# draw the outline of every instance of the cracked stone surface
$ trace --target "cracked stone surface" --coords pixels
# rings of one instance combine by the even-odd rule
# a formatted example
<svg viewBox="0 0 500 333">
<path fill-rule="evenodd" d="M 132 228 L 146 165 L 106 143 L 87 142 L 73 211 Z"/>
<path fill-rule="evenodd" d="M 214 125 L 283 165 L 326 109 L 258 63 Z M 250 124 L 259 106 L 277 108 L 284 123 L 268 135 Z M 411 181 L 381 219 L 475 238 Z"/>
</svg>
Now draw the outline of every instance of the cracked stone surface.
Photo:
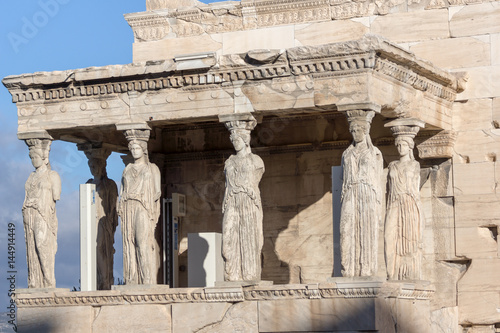
<svg viewBox="0 0 500 333">
<path fill-rule="evenodd" d="M 257 302 L 246 302 L 242 303 L 210 303 L 188 304 L 175 304 L 172 306 L 173 322 L 173 332 L 179 332 L 205 333 L 214 332 L 243 332 L 247 333 L 258 332 Z"/>
</svg>

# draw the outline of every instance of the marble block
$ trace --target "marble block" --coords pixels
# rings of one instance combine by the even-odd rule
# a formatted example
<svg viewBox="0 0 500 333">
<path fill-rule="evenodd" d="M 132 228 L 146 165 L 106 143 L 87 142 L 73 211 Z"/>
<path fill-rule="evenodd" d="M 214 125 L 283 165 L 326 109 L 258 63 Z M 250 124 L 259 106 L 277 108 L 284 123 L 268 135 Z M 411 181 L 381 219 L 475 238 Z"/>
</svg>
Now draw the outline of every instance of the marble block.
<svg viewBox="0 0 500 333">
<path fill-rule="evenodd" d="M 96 309 L 97 316 L 93 322 L 92 327 L 92 332 L 167 332 L 171 332 L 171 305 L 157 304 L 145 304 L 142 305 L 104 306 Z"/>
<path fill-rule="evenodd" d="M 257 302 L 245 302 L 243 303 L 227 303 L 175 304 L 172 306 L 173 324 L 172 322 L 173 332 L 196 332 L 200 333 L 217 332 L 236 332 L 255 333 L 259 332 L 257 310 Z M 196 312 L 196 316 L 192 315 Z"/>
<path fill-rule="evenodd" d="M 71 307 L 48 307 L 18 308 L 17 316 L 18 332 L 33 333 L 62 333 L 66 332 L 81 333 L 88 333 L 92 324 L 93 316 L 93 310 L 91 306 L 75 306 Z"/>
</svg>

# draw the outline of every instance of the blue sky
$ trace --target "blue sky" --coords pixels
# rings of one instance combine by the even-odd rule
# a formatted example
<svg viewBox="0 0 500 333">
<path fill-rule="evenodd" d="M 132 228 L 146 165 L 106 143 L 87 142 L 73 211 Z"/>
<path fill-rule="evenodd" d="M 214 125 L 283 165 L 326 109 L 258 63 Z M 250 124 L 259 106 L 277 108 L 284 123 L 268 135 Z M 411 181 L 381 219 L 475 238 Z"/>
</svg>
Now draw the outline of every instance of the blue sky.
<svg viewBox="0 0 500 333">
<path fill-rule="evenodd" d="M 125 13 L 145 11 L 145 0 L 20 0 L 16 1 L 4 1 L 0 13 L 0 78 L 11 75 L 44 71 L 60 70 L 128 63 L 132 62 L 133 32 L 123 17 Z M 24 235 L 21 212 L 24 195 L 24 183 L 33 168 L 29 159 L 27 145 L 17 139 L 17 110 L 3 84 L 0 88 L 0 123 L 3 143 L 0 147 L 2 171 L 0 178 L 0 312 L 6 312 L 8 287 L 6 275 L 7 267 L 7 225 L 12 221 L 16 226 L 16 252 L 17 288 L 27 288 L 27 276 Z M 60 174 L 62 181 L 62 199 L 56 205 L 59 222 L 58 241 L 58 251 L 56 257 L 56 273 L 57 287 L 68 288 L 79 285 L 79 253 L 78 184 L 84 183 L 91 177 L 85 156 L 73 144 L 55 141 L 52 146 L 51 163 Z M 118 183 L 124 166 L 115 152 L 108 161 L 108 175 Z M 115 264 L 115 276 L 122 277 L 121 254 L 121 238 L 117 229 Z"/>
</svg>

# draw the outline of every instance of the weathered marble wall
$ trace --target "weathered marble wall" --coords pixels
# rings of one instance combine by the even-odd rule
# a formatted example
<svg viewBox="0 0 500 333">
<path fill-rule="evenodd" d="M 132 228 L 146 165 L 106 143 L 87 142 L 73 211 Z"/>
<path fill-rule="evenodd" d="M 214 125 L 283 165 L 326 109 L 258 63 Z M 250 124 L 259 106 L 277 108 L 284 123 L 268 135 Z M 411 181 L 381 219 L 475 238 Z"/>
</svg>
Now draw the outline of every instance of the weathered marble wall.
<svg viewBox="0 0 500 333">
<path fill-rule="evenodd" d="M 463 260 L 452 262 L 441 261 L 446 272 L 459 270 L 461 278 L 458 282 L 458 304 L 459 319 L 460 323 L 485 324 L 489 325 L 500 322 L 500 284 L 498 278 L 500 274 L 499 242 L 497 237 L 499 225 L 498 214 L 499 199 L 496 185 L 500 179 L 498 173 L 497 156 L 500 152 L 500 142 L 498 120 L 500 116 L 500 29 L 498 23 L 500 19 L 500 7 L 498 2 L 493 2 L 448 8 L 450 29 L 444 39 L 438 40 L 422 40 L 408 44 L 410 50 L 444 68 L 453 71 L 466 70 L 470 77 L 466 91 L 459 95 L 454 107 L 453 128 L 457 133 L 454 156 L 452 160 L 453 178 L 452 192 L 454 197 L 455 215 L 456 257 Z"/>
</svg>

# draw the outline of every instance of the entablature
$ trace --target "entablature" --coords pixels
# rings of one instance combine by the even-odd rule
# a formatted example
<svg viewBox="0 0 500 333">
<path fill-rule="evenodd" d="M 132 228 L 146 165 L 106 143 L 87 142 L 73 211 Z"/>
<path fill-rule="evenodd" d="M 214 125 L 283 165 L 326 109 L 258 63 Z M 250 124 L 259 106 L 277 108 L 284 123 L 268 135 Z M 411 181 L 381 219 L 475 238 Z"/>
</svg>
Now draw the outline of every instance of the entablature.
<svg viewBox="0 0 500 333">
<path fill-rule="evenodd" d="M 241 54 L 226 55 L 217 57 L 213 54 L 195 55 L 156 62 L 139 63 L 53 72 L 43 72 L 7 77 L 2 81 L 11 93 L 18 108 L 19 133 L 43 130 L 54 133 L 60 130 L 102 127 L 129 122 L 146 122 L 153 126 L 214 120 L 221 114 L 248 112 L 264 115 L 278 115 L 343 111 L 348 109 L 367 106 L 387 118 L 405 117 L 421 119 L 431 130 L 451 128 L 451 107 L 457 93 L 463 90 L 463 80 L 424 61 L 416 58 L 413 54 L 378 36 L 368 35 L 360 40 L 316 46 L 304 46 L 281 50 L 256 50 Z"/>
</svg>

